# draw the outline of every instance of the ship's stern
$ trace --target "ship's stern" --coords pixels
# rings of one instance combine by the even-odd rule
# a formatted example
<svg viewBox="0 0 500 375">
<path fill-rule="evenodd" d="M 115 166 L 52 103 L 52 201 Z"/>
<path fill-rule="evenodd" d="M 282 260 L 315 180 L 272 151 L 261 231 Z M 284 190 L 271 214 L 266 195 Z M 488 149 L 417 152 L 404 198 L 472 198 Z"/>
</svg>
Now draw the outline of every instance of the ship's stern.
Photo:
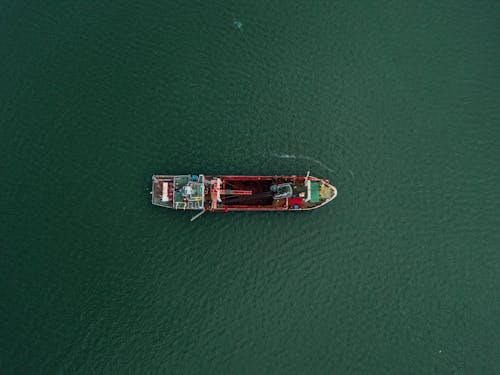
<svg viewBox="0 0 500 375">
<path fill-rule="evenodd" d="M 187 210 L 200 210 L 204 209 L 205 194 L 204 179 L 204 175 L 152 175 L 152 204 L 168 208 Z"/>
</svg>

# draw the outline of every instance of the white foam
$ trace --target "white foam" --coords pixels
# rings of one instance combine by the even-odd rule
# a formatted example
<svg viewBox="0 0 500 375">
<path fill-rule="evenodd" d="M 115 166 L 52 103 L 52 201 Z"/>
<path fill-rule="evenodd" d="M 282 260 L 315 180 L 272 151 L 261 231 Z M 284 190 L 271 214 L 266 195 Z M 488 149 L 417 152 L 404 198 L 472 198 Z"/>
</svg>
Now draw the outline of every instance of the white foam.
<svg viewBox="0 0 500 375">
<path fill-rule="evenodd" d="M 309 156 L 305 155 L 283 154 L 272 153 L 271 156 L 279 158 L 288 159 L 300 159 L 307 160 L 313 162 L 332 173 L 336 172 L 335 171 L 327 165 L 319 160 L 313 158 Z"/>
</svg>

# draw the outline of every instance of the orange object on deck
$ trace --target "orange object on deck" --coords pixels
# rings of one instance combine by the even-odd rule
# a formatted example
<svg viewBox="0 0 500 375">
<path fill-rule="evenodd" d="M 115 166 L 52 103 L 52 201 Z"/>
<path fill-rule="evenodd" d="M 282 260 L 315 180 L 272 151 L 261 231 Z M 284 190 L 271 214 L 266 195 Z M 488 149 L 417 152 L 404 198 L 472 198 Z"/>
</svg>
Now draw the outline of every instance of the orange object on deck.
<svg viewBox="0 0 500 375">
<path fill-rule="evenodd" d="M 217 190 L 215 187 L 211 189 L 211 209 L 213 210 L 217 208 Z"/>
<path fill-rule="evenodd" d="M 227 190 L 222 190 L 222 193 L 226 195 L 252 195 L 252 191 L 250 190 L 237 190 L 225 189 Z"/>
</svg>

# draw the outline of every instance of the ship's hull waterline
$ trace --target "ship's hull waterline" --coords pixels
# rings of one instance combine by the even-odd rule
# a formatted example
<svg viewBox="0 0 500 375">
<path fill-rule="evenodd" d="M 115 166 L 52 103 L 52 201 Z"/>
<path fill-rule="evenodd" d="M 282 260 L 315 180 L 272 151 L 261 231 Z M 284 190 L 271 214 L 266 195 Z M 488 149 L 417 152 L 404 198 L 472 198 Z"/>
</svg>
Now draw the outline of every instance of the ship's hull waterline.
<svg viewBox="0 0 500 375">
<path fill-rule="evenodd" d="M 208 211 L 217 212 L 244 211 L 306 211 L 316 209 L 323 206 L 333 200 L 337 195 L 337 190 L 328 180 L 307 175 L 303 176 L 253 176 L 227 175 L 211 176 L 200 174 L 188 174 L 184 175 L 152 175 L 152 203 L 158 206 L 180 210 Z"/>
</svg>

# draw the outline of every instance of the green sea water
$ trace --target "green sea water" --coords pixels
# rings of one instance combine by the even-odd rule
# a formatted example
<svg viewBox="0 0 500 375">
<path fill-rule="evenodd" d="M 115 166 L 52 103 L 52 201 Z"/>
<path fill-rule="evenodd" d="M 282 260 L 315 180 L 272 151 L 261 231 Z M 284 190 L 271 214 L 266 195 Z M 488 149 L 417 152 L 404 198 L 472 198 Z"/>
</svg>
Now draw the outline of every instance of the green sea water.
<svg viewBox="0 0 500 375">
<path fill-rule="evenodd" d="M 0 374 L 500 374 L 500 1 L 157 1 L 0 1 L 0 188 Z M 151 206 L 149 192 L 152 173 L 257 174 L 305 174 L 309 169 L 314 176 L 328 178 L 340 191 L 336 201 L 311 213 L 249 213 L 207 214 L 191 223 L 191 214 Z"/>
</svg>

